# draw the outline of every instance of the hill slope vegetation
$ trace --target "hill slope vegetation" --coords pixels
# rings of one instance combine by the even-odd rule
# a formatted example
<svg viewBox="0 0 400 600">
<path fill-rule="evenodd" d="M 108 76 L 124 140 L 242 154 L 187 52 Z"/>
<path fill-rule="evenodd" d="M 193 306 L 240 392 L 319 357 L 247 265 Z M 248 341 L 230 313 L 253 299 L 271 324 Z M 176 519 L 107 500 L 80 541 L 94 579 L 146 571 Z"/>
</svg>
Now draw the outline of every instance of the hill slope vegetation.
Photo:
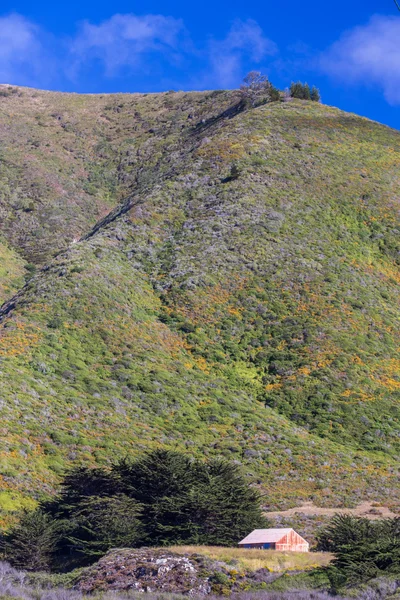
<svg viewBox="0 0 400 600">
<path fill-rule="evenodd" d="M 0 361 L 2 438 L 0 503 L 50 491 L 70 462 L 104 463 L 157 446 L 186 448 L 191 454 L 221 456 L 241 462 L 249 476 L 266 492 L 265 505 L 284 507 L 303 499 L 334 505 L 366 499 L 393 501 L 398 485 L 399 421 L 399 259 L 400 133 L 375 123 L 314 102 L 275 102 L 254 108 L 241 107 L 239 92 L 218 92 L 88 96 L 50 93 L 19 88 L 0 99 L 0 232 L 12 266 L 0 275 L 0 296 L 8 299 L 0 311 Z M 12 297 L 24 269 L 28 284 Z"/>
</svg>

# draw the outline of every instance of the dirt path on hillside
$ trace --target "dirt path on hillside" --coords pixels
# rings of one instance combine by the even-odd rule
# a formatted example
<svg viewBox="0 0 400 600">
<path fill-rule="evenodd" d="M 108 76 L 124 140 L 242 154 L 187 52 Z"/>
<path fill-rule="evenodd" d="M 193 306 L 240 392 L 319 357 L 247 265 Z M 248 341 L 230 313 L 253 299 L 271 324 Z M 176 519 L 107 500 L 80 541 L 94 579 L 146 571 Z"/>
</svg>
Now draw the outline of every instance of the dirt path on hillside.
<svg viewBox="0 0 400 600">
<path fill-rule="evenodd" d="M 374 503 L 368 502 L 364 502 L 352 509 L 348 508 L 325 508 L 316 506 L 312 502 L 308 502 L 300 506 L 283 511 L 275 511 L 263 513 L 268 517 L 287 516 L 293 516 L 297 513 L 308 515 L 319 515 L 332 516 L 337 513 L 344 513 L 368 518 L 369 519 L 390 518 L 400 516 L 397 514 L 392 512 L 388 507 L 382 506 L 374 506 Z"/>
</svg>

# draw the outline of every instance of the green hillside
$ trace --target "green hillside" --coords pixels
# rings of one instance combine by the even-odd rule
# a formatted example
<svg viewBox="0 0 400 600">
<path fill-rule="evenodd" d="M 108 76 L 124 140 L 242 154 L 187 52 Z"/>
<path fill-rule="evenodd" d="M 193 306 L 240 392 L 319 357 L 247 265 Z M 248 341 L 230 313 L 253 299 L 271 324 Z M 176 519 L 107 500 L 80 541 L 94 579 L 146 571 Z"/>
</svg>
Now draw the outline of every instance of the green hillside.
<svg viewBox="0 0 400 600">
<path fill-rule="evenodd" d="M 0 311 L 1 469 L 4 501 L 51 491 L 66 466 L 72 462 L 103 463 L 159 445 L 183 448 L 196 455 L 220 455 L 243 464 L 245 472 L 265 491 L 265 506 L 284 507 L 306 499 L 333 506 L 371 499 L 394 503 L 398 494 L 399 414 L 399 260 L 400 134 L 379 124 L 309 101 L 276 102 L 244 110 L 228 110 L 239 102 L 238 92 L 171 93 L 148 95 L 81 96 L 20 89 L 0 99 L 0 188 L 1 234 L 7 242 L 13 267 L 0 272 L 0 296 L 9 298 Z M 39 268 L 24 288 L 11 299 L 18 277 L 34 272 L 33 263 Z"/>
<path fill-rule="evenodd" d="M 28 274 L 23 261 L 16 251 L 11 250 L 5 242 L 0 239 L 0 303 L 2 303 L 15 294 L 18 290 L 25 283 L 24 276 Z"/>
</svg>

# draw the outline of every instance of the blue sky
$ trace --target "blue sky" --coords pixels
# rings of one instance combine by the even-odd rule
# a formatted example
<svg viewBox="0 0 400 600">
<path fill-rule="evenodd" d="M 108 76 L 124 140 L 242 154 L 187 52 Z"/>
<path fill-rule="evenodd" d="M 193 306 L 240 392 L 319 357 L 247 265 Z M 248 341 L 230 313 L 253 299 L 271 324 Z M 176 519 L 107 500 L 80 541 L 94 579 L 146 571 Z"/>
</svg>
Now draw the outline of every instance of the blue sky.
<svg viewBox="0 0 400 600">
<path fill-rule="evenodd" d="M 259 70 L 267 74 L 273 83 L 283 89 L 293 80 L 307 81 L 320 87 L 323 102 L 363 115 L 400 129 L 400 14 L 392 0 L 338 0 L 334 3 L 312 0 L 304 2 L 267 0 L 251 2 L 233 0 L 171 1 L 134 2 L 125 0 L 116 0 L 112 3 L 72 0 L 60 3 L 22 0 L 4 0 L 0 5 L 0 82 L 57 90 L 81 92 L 146 92 L 237 87 L 248 70 Z"/>
</svg>

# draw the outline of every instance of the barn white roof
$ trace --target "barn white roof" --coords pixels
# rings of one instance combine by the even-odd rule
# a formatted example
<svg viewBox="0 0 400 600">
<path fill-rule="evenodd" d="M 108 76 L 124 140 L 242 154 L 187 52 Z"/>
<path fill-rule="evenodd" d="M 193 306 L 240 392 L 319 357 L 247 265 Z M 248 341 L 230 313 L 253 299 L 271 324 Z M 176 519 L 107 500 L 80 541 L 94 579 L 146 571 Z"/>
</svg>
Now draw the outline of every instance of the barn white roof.
<svg viewBox="0 0 400 600">
<path fill-rule="evenodd" d="M 274 543 L 278 542 L 287 534 L 292 531 L 292 528 L 274 528 L 270 529 L 257 529 L 252 532 L 242 540 L 238 544 L 267 543 Z"/>
</svg>

